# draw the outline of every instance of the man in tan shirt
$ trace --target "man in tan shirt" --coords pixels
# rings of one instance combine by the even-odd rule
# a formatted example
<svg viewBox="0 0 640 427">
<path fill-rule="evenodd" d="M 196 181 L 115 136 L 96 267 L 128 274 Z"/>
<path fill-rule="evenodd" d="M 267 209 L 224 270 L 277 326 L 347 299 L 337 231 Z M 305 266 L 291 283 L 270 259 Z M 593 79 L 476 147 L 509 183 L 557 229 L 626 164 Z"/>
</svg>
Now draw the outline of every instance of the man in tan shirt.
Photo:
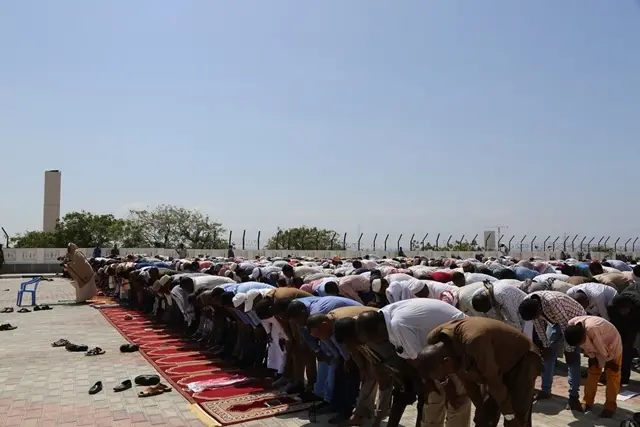
<svg viewBox="0 0 640 427">
<path fill-rule="evenodd" d="M 461 379 L 468 394 L 476 408 L 475 425 L 479 427 L 492 427 L 498 424 L 500 414 L 504 414 L 505 426 L 516 427 L 531 427 L 531 409 L 534 393 L 535 379 L 542 370 L 542 362 L 538 350 L 531 340 L 521 332 L 497 320 L 475 317 L 467 317 L 446 323 L 434 329 L 427 339 L 429 345 L 423 349 L 418 358 L 418 368 L 424 380 L 443 381 L 454 373 Z"/>
</svg>

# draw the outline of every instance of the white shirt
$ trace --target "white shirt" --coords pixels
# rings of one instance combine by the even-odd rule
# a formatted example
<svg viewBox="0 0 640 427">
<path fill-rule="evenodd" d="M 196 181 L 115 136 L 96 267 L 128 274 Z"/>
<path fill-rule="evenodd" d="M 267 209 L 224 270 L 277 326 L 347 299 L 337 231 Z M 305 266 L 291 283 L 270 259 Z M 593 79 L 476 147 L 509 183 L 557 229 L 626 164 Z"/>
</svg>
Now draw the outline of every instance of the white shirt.
<svg viewBox="0 0 640 427">
<path fill-rule="evenodd" d="M 539 282 L 543 282 L 549 279 L 553 279 L 558 280 L 565 282 L 569 279 L 569 276 L 563 274 L 557 273 L 544 273 L 546 274 L 541 274 L 533 278 L 533 281 Z"/>
<path fill-rule="evenodd" d="M 522 330 L 525 322 L 521 318 L 519 314 L 519 306 L 526 297 L 526 293 L 515 286 L 498 281 L 490 285 L 493 287 L 493 296 L 495 303 L 493 307 L 487 314 L 490 318 L 503 321 L 509 325 L 519 330 Z M 474 292 L 474 295 L 481 293 L 488 293 L 487 288 L 484 286 Z"/>
<path fill-rule="evenodd" d="M 486 280 L 491 281 L 489 282 L 494 282 L 498 280 L 497 278 L 486 274 L 480 273 L 465 273 L 465 280 L 467 285 L 478 282 L 482 282 Z"/>
<path fill-rule="evenodd" d="M 581 291 L 586 294 L 589 300 L 589 305 L 585 310 L 588 314 L 601 317 L 609 321 L 607 307 L 611 301 L 618 293 L 616 289 L 610 286 L 597 283 L 585 283 L 574 286 L 567 290 L 566 294 L 574 299 L 578 291 Z"/>
<path fill-rule="evenodd" d="M 407 359 L 415 359 L 420 351 L 427 345 L 428 334 L 437 327 L 449 321 L 464 317 L 464 314 L 454 307 L 444 302 L 427 298 L 414 298 L 387 305 L 380 310 L 383 313 L 390 342 L 397 348 L 401 346 L 403 350 L 398 356 Z"/>
</svg>

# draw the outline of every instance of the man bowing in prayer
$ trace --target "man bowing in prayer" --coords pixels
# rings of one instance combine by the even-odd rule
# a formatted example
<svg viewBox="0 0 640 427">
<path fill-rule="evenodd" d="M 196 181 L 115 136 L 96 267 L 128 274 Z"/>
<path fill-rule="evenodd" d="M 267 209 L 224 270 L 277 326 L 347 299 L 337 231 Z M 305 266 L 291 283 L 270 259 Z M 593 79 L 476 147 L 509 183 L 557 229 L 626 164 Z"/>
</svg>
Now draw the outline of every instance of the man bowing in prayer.
<svg viewBox="0 0 640 427">
<path fill-rule="evenodd" d="M 538 350 L 531 340 L 521 332 L 495 319 L 468 317 L 462 319 L 452 321 L 435 328 L 428 336 L 428 345 L 419 354 L 417 362 L 418 370 L 424 379 L 439 382 L 446 381 L 450 375 L 456 374 L 463 383 L 469 397 L 476 407 L 475 422 L 476 427 L 493 427 L 498 425 L 500 414 L 504 416 L 504 425 L 511 427 L 531 427 L 531 409 L 534 393 L 535 379 L 542 369 L 542 363 Z M 503 351 L 507 345 L 510 351 Z"/>
<path fill-rule="evenodd" d="M 82 252 L 78 249 L 77 245 L 69 242 L 65 265 L 67 270 L 71 276 L 73 285 L 76 292 L 76 302 L 85 302 L 95 296 L 98 292 L 95 282 L 95 274 L 93 269 Z"/>
</svg>

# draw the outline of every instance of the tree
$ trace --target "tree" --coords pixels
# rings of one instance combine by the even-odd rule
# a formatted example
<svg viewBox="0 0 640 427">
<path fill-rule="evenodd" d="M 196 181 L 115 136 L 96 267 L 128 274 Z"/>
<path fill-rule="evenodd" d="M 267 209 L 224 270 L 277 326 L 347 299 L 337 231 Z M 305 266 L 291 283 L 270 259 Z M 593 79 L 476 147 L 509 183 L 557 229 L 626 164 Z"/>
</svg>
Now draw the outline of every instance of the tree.
<svg viewBox="0 0 640 427">
<path fill-rule="evenodd" d="M 315 227 L 312 228 L 304 226 L 283 230 L 279 228 L 277 234 L 271 237 L 267 243 L 266 249 L 310 250 L 319 250 L 342 249 L 342 242 L 337 240 L 337 232 L 327 229 L 319 229 Z"/>
<path fill-rule="evenodd" d="M 226 247 L 226 242 L 222 239 L 225 232 L 220 223 L 213 221 L 206 215 L 196 210 L 191 210 L 181 207 L 169 205 L 161 205 L 151 210 L 131 210 L 127 218 L 128 222 L 125 227 L 127 237 L 137 244 L 131 247 L 157 247 L 168 248 L 175 247 L 181 243 L 188 247 L 200 249 L 221 249 Z"/>
<path fill-rule="evenodd" d="M 58 223 L 54 232 L 28 231 L 11 239 L 16 247 L 64 248 L 70 241 L 83 248 L 96 246 L 109 247 L 115 244 L 130 248 L 161 247 L 172 248 L 183 242 L 187 247 L 201 249 L 226 248 L 226 243 L 223 239 L 224 230 L 220 223 L 210 220 L 208 216 L 198 211 L 167 205 L 162 205 L 150 210 L 131 210 L 127 218 L 117 218 L 111 214 L 95 214 L 84 211 L 67 213 Z"/>
</svg>

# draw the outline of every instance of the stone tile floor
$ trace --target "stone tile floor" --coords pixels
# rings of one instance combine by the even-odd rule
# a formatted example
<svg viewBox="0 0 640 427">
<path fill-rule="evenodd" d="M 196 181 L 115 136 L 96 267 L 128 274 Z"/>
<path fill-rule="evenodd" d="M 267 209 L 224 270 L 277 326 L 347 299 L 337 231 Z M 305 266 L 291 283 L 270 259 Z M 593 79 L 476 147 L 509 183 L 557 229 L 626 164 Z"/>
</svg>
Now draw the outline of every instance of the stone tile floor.
<svg viewBox="0 0 640 427">
<path fill-rule="evenodd" d="M 0 426 L 168 426 L 202 426 L 206 425 L 192 411 L 188 401 L 175 391 L 155 397 L 140 399 L 135 388 L 117 394 L 110 389 L 125 379 L 133 379 L 136 375 L 154 373 L 154 369 L 139 353 L 121 354 L 117 349 L 125 341 L 97 310 L 87 306 L 53 305 L 54 310 L 41 312 L 0 314 L 0 323 L 11 323 L 19 328 L 13 331 L 0 332 Z M 636 398 L 620 403 L 615 420 L 600 420 L 592 414 L 574 414 L 564 409 L 564 398 L 567 394 L 567 379 L 559 375 L 554 385 L 554 393 L 560 397 L 535 405 L 534 426 L 554 427 L 618 426 L 621 420 L 629 419 L 632 412 L 640 411 L 640 399 Z M 56 304 L 60 300 L 72 300 L 74 296 L 73 287 L 65 280 L 57 278 L 52 282 L 42 282 L 38 290 L 38 303 Z M 242 427 L 297 427 L 311 424 L 305 411 L 242 424 Z M 61 348 L 52 348 L 49 343 L 63 337 L 74 342 L 103 348 L 107 354 L 95 357 L 87 357 L 82 353 L 70 353 Z M 0 307 L 14 306 L 20 278 L 0 279 Z M 409 407 L 403 418 L 403 426 L 410 427 L 415 425 L 416 407 Z M 94 396 L 89 396 L 86 391 L 98 380 L 103 381 L 104 391 Z M 328 425 L 325 417 L 318 417 L 318 425 Z M 639 374 L 633 374 L 636 380 L 640 379 Z"/>
</svg>

